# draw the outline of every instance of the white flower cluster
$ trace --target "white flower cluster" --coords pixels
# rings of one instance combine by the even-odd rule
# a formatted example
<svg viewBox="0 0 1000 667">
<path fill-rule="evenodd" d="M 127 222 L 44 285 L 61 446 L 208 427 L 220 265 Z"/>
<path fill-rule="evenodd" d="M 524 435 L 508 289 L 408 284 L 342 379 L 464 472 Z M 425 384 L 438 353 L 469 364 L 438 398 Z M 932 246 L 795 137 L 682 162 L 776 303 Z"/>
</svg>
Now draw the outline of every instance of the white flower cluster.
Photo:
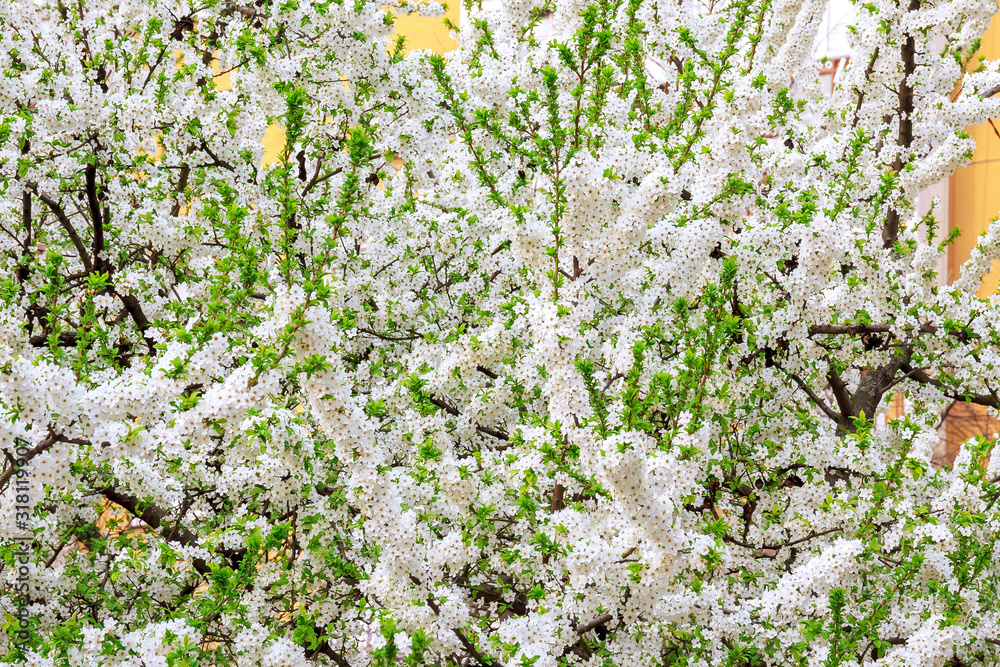
<svg viewBox="0 0 1000 667">
<path fill-rule="evenodd" d="M 969 434 L 956 460 L 937 469 L 941 425 L 952 411 L 1000 410 L 1000 301 L 976 294 L 1000 253 L 1000 225 L 989 227 L 952 285 L 937 274 L 949 234 L 916 207 L 917 192 L 966 163 L 974 146 L 964 128 L 1000 114 L 1000 67 L 974 52 L 997 6 L 985 0 L 877 0 L 856 6 L 848 36 L 852 51 L 830 94 L 812 54 L 826 2 L 594 0 L 467 3 L 455 53 L 396 53 L 389 12 L 440 15 L 437 2 L 64 2 L 0 0 L 0 449 L 0 607 L 9 621 L 25 605 L 31 624 L 5 623 L 0 662 L 34 665 L 440 665 L 563 666 L 992 665 L 1000 659 L 998 434 Z"/>
</svg>

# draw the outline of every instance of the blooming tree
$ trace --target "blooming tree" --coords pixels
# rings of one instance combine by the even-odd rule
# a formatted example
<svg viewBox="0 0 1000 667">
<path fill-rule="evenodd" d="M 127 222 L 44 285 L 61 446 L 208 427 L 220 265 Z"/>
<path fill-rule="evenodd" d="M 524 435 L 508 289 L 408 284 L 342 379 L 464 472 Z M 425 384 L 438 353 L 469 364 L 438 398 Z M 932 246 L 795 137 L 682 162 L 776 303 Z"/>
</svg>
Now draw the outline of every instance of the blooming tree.
<svg viewBox="0 0 1000 667">
<path fill-rule="evenodd" d="M 333 0 L 67 2 L 1 0 L 0 113 L 0 404 L 3 654 L 7 663 L 37 665 L 474 665 L 485 667 L 580 665 L 971 665 L 1000 663 L 1000 567 L 994 554 L 1000 523 L 1000 459 L 987 436 L 967 441 L 951 468 L 930 467 L 942 413 L 956 401 L 1000 408 L 1000 303 L 975 293 L 1000 251 L 1000 225 L 992 225 L 950 286 L 936 272 L 953 236 L 915 208 L 917 194 L 968 160 L 974 144 L 962 128 L 1000 114 L 1000 67 L 974 56 L 997 3 L 985 0 L 875 0 L 856 6 L 850 62 L 832 95 L 821 87 L 811 49 L 826 3 L 820 0 L 619 0 L 513 1 L 490 13 L 469 2 L 453 54 L 402 53 L 389 12 L 440 10 L 436 5 Z M 271 123 L 282 128 L 278 159 L 264 163 L 262 137 Z M 888 412 L 899 392 L 908 398 L 906 415 Z"/>
</svg>

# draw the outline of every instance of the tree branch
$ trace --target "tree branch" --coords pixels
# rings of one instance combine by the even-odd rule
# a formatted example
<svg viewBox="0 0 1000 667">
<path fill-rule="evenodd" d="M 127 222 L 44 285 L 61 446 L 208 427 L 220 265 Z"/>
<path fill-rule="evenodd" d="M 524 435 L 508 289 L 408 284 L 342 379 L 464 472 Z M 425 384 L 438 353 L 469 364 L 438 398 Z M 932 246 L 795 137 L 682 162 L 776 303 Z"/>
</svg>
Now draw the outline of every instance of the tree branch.
<svg viewBox="0 0 1000 667">
<path fill-rule="evenodd" d="M 887 363 L 874 371 L 867 374 L 861 382 L 852 399 L 858 415 L 862 412 L 869 418 L 873 417 L 886 390 L 892 386 L 896 374 L 904 365 L 908 365 L 912 352 L 912 347 L 908 345 L 905 350 L 897 354 Z M 853 424 L 847 424 L 847 428 L 853 428 Z"/>
<path fill-rule="evenodd" d="M 891 325 L 813 325 L 808 328 L 808 334 L 810 337 L 816 335 L 858 335 L 868 333 L 887 333 L 892 331 Z M 920 325 L 919 330 L 923 333 L 936 333 L 937 328 L 930 325 Z"/>
<path fill-rule="evenodd" d="M 854 403 L 849 390 L 837 371 L 831 365 L 828 373 L 827 378 L 843 416 L 856 416 Z"/>
<path fill-rule="evenodd" d="M 494 372 L 490 369 L 482 365 L 477 365 L 476 369 L 481 373 L 493 380 L 495 380 L 500 376 Z"/>
<path fill-rule="evenodd" d="M 583 634 L 590 630 L 607 623 L 613 619 L 611 614 L 606 612 L 600 615 L 588 622 L 576 626 L 574 631 L 578 634 Z"/>
<path fill-rule="evenodd" d="M 916 69 L 916 48 L 914 35 L 907 35 L 900 49 L 900 53 L 903 66 L 903 76 L 898 89 L 898 109 L 899 125 L 896 144 L 903 149 L 908 149 L 913 142 L 912 119 L 914 108 L 913 99 L 914 91 L 910 80 Z M 887 214 L 882 232 L 883 248 L 889 249 L 893 248 L 898 238 L 900 214 L 895 207 L 891 206 Z M 895 173 L 899 175 L 908 159 L 904 161 L 904 156 L 900 154 L 895 159 L 892 167 Z M 907 12 L 914 12 L 920 8 L 921 0 L 910 0 Z"/>
<path fill-rule="evenodd" d="M 22 224 L 26 231 L 26 237 L 23 248 L 26 256 L 30 251 L 32 232 L 32 205 L 31 192 L 26 189 L 22 195 Z"/>
<path fill-rule="evenodd" d="M 97 490 L 103 497 L 126 510 L 149 526 L 165 540 L 185 546 L 199 546 L 198 536 L 179 521 L 171 523 L 167 521 L 170 511 L 151 503 L 145 503 L 135 496 L 110 486 Z M 246 549 L 220 549 L 219 553 L 227 559 L 231 565 L 238 567 L 246 553 Z M 200 575 L 207 576 L 212 570 L 203 559 L 197 558 L 192 560 L 192 566 Z"/>
<path fill-rule="evenodd" d="M 338 652 L 331 647 L 328 640 L 324 640 L 316 651 L 332 659 L 338 667 L 351 667 L 350 663 Z M 322 629 L 314 626 L 314 630 L 319 637 L 323 635 Z M 307 657 L 312 657 L 307 654 Z"/>
<path fill-rule="evenodd" d="M 840 425 L 844 418 L 829 407 L 824 400 L 820 397 L 797 375 L 786 370 L 775 361 L 775 366 L 793 380 L 807 395 L 814 404 L 823 411 L 826 416 Z"/>
<path fill-rule="evenodd" d="M 50 435 L 37 445 L 31 449 L 21 458 L 27 462 L 48 450 L 55 444 L 60 441 L 59 437 L 50 432 Z M 13 464 L 0 474 L 0 491 L 4 490 L 11 477 L 16 473 L 17 466 Z M 25 443 L 27 442 L 15 437 L 15 443 Z"/>
<path fill-rule="evenodd" d="M 32 183 L 28 183 L 28 187 L 43 201 L 54 214 L 61 225 L 69 236 L 75 247 L 87 273 L 93 272 L 93 264 L 84 244 L 69 219 L 63 208 L 54 200 L 47 195 L 39 191 L 36 184 Z"/>
<path fill-rule="evenodd" d="M 509 441 L 509 435 L 503 432 L 489 427 L 476 424 L 475 429 L 481 433 L 503 441 Z M 459 410 L 442 399 L 435 396 L 431 396 L 429 401 L 452 416 L 461 416 Z"/>
<path fill-rule="evenodd" d="M 134 295 L 123 294 L 114 289 L 114 292 L 121 300 L 127 312 L 139 330 L 148 347 L 150 354 L 155 354 L 155 342 L 149 337 L 144 334 L 150 326 L 150 322 L 143 312 L 140 302 Z"/>
<path fill-rule="evenodd" d="M 466 636 L 462 630 L 454 627 L 453 631 L 468 652 L 484 667 L 503 667 L 502 663 L 493 659 L 488 659 L 478 650 L 473 642 Z"/>
<path fill-rule="evenodd" d="M 996 85 L 983 93 L 980 97 L 984 99 L 1000 93 L 1000 85 Z"/>
<path fill-rule="evenodd" d="M 942 390 L 947 397 L 955 401 L 970 403 L 987 407 L 991 407 L 1000 409 L 1000 402 L 994 394 L 962 394 L 954 393 L 948 385 L 940 380 L 933 378 L 920 368 L 913 369 L 908 363 L 901 367 L 907 374 L 912 379 L 923 384 L 929 384 L 937 388 Z"/>
<path fill-rule="evenodd" d="M 86 195 L 89 213 L 92 220 L 93 232 L 93 251 L 96 267 L 98 271 L 102 270 L 104 263 L 100 256 L 105 249 L 104 230 L 104 221 L 99 207 L 96 179 L 96 164 L 89 164 L 85 170 Z"/>
</svg>

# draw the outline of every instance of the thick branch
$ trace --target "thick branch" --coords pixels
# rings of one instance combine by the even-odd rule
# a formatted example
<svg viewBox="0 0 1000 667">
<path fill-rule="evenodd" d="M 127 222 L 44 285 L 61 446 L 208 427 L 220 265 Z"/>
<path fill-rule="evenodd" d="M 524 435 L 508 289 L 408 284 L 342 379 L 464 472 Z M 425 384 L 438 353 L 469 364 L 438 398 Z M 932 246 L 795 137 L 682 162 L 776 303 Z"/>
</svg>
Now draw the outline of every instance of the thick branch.
<svg viewBox="0 0 1000 667">
<path fill-rule="evenodd" d="M 827 417 L 839 424 L 843 421 L 843 416 L 831 409 L 822 398 L 817 395 L 808 384 L 803 381 L 799 376 L 786 370 L 778 364 L 774 364 L 781 370 L 803 390 L 814 404 L 823 411 Z"/>
<path fill-rule="evenodd" d="M 99 491 L 107 500 L 123 508 L 155 530 L 165 540 L 185 546 L 198 546 L 199 542 L 197 535 L 178 521 L 172 525 L 167 521 L 170 511 L 151 503 L 145 503 L 135 496 L 123 492 L 113 487 L 105 487 Z M 221 549 L 220 553 L 234 566 L 238 567 L 246 553 L 246 549 Z M 203 559 L 197 558 L 192 561 L 192 566 L 199 574 L 207 576 L 212 570 Z"/>
<path fill-rule="evenodd" d="M 491 379 L 495 380 L 499 377 L 498 374 L 494 372 L 490 369 L 482 365 L 477 365 L 476 369 L 481 373 L 485 375 Z"/>
<path fill-rule="evenodd" d="M 179 198 L 186 189 L 188 184 L 191 168 L 187 162 L 185 162 L 180 165 L 179 179 L 175 189 Z M 182 207 L 179 200 L 171 208 L 171 216 L 174 217 L 178 216 Z M 185 156 L 190 156 L 196 149 L 195 145 L 191 143 L 185 151 Z M 207 145 L 203 141 L 203 145 L 207 150 Z M 213 158 L 217 160 L 214 156 L 209 153 Z"/>
<path fill-rule="evenodd" d="M 322 176 L 319 175 L 320 162 L 317 161 L 316 169 L 311 179 L 305 186 L 302 191 L 302 196 L 303 198 L 317 185 L 339 174 L 343 171 L 343 167 L 338 167 Z"/>
<path fill-rule="evenodd" d="M 564 499 L 565 487 L 561 484 L 557 483 L 554 487 L 550 504 L 550 512 L 557 512 L 565 507 Z"/>
<path fill-rule="evenodd" d="M 871 418 L 874 414 L 886 390 L 892 386 L 896 374 L 903 366 L 908 365 L 912 350 L 909 346 L 904 350 L 895 355 L 889 362 L 866 375 L 853 396 L 853 402 L 857 412 L 855 416 L 865 413 L 866 417 Z"/>
<path fill-rule="evenodd" d="M 183 193 L 187 186 L 190 172 L 190 166 L 186 163 L 182 164 L 176 189 L 178 194 Z M 171 208 L 171 216 L 176 217 L 180 214 L 181 206 L 179 200 Z"/>
<path fill-rule="evenodd" d="M 93 264 L 84 244 L 70 221 L 63 208 L 54 200 L 38 190 L 35 184 L 31 183 L 27 186 L 46 204 L 56 217 L 60 224 L 69 236 L 75 247 L 87 273 L 93 272 Z"/>
<path fill-rule="evenodd" d="M 99 207 L 96 179 L 96 165 L 87 165 L 85 172 L 86 192 L 89 213 L 92 219 L 93 231 L 93 252 L 97 269 L 102 271 L 103 261 L 100 256 L 105 249 L 104 230 L 104 221 Z"/>
<path fill-rule="evenodd" d="M 981 98 L 985 99 L 994 95 L 1000 92 L 1000 85 L 996 85 L 988 90 L 981 94 Z"/>
<path fill-rule="evenodd" d="M 888 333 L 892 331 L 892 326 L 887 324 L 877 325 L 873 324 L 871 325 L 813 325 L 808 328 L 808 332 L 809 336 L 820 335 L 858 335 L 868 333 Z M 917 329 L 922 333 L 934 334 L 938 331 L 937 327 L 927 324 L 921 324 Z"/>
<path fill-rule="evenodd" d="M 857 90 L 857 97 L 852 124 L 852 129 L 856 127 L 859 121 L 861 108 L 864 102 L 865 94 L 863 90 Z M 879 54 L 879 47 L 876 47 L 872 54 L 863 79 L 865 81 L 871 81 Z"/>
<path fill-rule="evenodd" d="M 27 462 L 48 450 L 55 444 L 61 440 L 56 435 L 51 435 L 31 449 L 21 458 Z M 17 465 L 12 465 L 0 474 L 0 492 L 4 489 L 12 476 L 17 472 Z M 24 442 L 16 438 L 14 442 Z"/>
<path fill-rule="evenodd" d="M 1000 402 L 994 394 L 962 394 L 956 393 L 945 383 L 928 375 L 923 369 L 914 369 L 907 363 L 901 367 L 907 374 L 912 379 L 923 384 L 929 384 L 942 390 L 947 397 L 955 401 L 970 403 L 987 407 L 991 407 L 1000 409 Z"/>
<path fill-rule="evenodd" d="M 197 536 L 187 528 L 179 523 L 173 526 L 162 528 L 164 521 L 169 516 L 169 511 L 150 503 L 145 504 L 137 497 L 120 491 L 112 487 L 106 487 L 99 491 L 109 501 L 123 508 L 161 534 L 164 539 L 185 546 L 195 546 L 199 543 Z M 195 559 L 192 563 L 195 570 L 203 575 L 208 575 L 211 571 L 207 563 L 202 559 Z"/>
<path fill-rule="evenodd" d="M 503 664 L 494 659 L 488 659 L 477 649 L 475 645 L 464 633 L 460 628 L 453 628 L 453 632 L 463 645 L 463 646 L 478 662 L 483 667 L 503 667 Z M 440 608 L 434 600 L 433 596 L 428 596 L 427 601 L 429 606 L 436 615 L 440 615 Z M 419 578 L 411 574 L 409 578 L 415 585 L 420 586 L 421 582 Z"/>
<path fill-rule="evenodd" d="M 143 312 L 139 300 L 133 295 L 120 293 L 116 290 L 115 292 L 119 297 L 129 315 L 139 330 L 144 339 L 151 354 L 155 353 L 155 342 L 149 337 L 145 333 L 150 326 L 150 322 Z"/>
<path fill-rule="evenodd" d="M 842 415 L 856 416 L 854 403 L 851 395 L 845 383 L 835 369 L 831 366 L 828 373 L 827 378 L 836 399 Z"/>
<path fill-rule="evenodd" d="M 32 204 L 31 193 L 29 189 L 25 189 L 22 194 L 22 224 L 26 233 L 26 237 L 23 246 L 23 255 L 26 259 L 30 254 L 30 250 L 32 235 Z M 30 151 L 30 141 L 25 137 L 22 146 L 21 155 L 27 155 Z M 19 277 L 22 281 L 26 279 L 26 275 Z M 24 271 L 28 270 L 26 265 Z"/>
<path fill-rule="evenodd" d="M 911 82 L 911 78 L 916 68 L 916 46 L 914 36 L 908 34 L 900 50 L 903 67 L 903 77 L 898 90 L 898 105 L 899 125 L 896 144 L 903 149 L 909 149 L 913 141 L 912 122 L 912 115 L 914 110 L 913 97 L 914 92 Z M 888 249 L 894 246 L 898 238 L 900 213 L 893 205 L 888 212 L 883 228 L 883 247 Z M 895 173 L 900 174 L 905 164 L 904 155 L 900 154 L 895 159 L 892 167 Z M 911 0 L 907 8 L 907 12 L 913 12 L 919 9 L 921 0 Z"/>
<path fill-rule="evenodd" d="M 323 641 L 321 645 L 318 647 L 317 652 L 321 653 L 332 659 L 339 667 L 352 667 L 343 656 L 331 647 L 328 641 Z M 314 627 L 314 630 L 318 636 L 322 636 L 323 632 L 321 628 Z"/>
<path fill-rule="evenodd" d="M 804 536 L 783 543 L 775 544 L 765 544 L 759 547 L 737 539 L 728 535 L 723 535 L 723 541 L 747 549 L 754 550 L 755 557 L 774 558 L 780 550 L 792 547 L 812 540 L 824 536 L 843 531 L 843 528 L 837 527 L 818 532 L 814 530 Z"/>
<path fill-rule="evenodd" d="M 481 426 L 477 424 L 475 428 L 479 432 L 497 439 L 505 441 L 509 440 L 508 434 L 498 430 L 485 426 Z M 442 399 L 432 395 L 429 399 L 432 403 L 446 412 L 454 416 L 459 416 L 462 414 L 453 406 L 452 406 Z"/>
<path fill-rule="evenodd" d="M 503 667 L 499 661 L 491 659 L 487 659 L 476 647 L 474 643 L 459 629 L 455 628 L 453 631 L 460 641 L 465 649 L 473 656 L 482 667 L 491 667 L 491 665 L 498 667 Z"/>
<path fill-rule="evenodd" d="M 242 6 L 232 2 L 227 2 L 224 9 L 223 15 L 229 15 L 233 13 L 238 13 L 246 19 L 252 19 L 258 16 L 258 12 L 255 8 Z"/>
<path fill-rule="evenodd" d="M 230 171 L 235 171 L 235 167 L 227 161 L 221 159 L 212 151 L 207 142 L 203 140 L 201 146 L 204 151 L 212 158 L 213 162 L 209 166 L 218 166 Z"/>
<path fill-rule="evenodd" d="M 32 232 L 32 201 L 30 191 L 25 190 L 22 195 L 22 224 L 26 232 L 26 237 L 23 248 L 26 255 L 30 251 Z"/>
<path fill-rule="evenodd" d="M 606 612 L 586 623 L 581 624 L 575 627 L 575 632 L 578 634 L 583 634 L 590 630 L 603 625 L 612 620 L 613 616 L 609 613 Z"/>
</svg>

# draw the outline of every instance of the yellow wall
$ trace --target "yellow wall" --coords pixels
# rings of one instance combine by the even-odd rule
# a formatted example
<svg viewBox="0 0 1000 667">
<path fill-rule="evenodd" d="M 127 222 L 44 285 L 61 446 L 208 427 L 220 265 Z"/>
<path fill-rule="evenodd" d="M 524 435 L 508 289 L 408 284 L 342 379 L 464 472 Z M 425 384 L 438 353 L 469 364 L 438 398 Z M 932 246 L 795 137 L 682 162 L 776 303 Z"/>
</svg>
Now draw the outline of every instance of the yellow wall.
<svg viewBox="0 0 1000 667">
<path fill-rule="evenodd" d="M 961 265 L 968 259 L 978 237 L 1000 211 L 1000 119 L 994 119 L 992 123 L 966 128 L 977 144 L 971 164 L 957 171 L 950 179 L 949 208 L 949 227 L 961 229 L 961 235 L 949 250 L 947 279 L 950 283 L 959 277 Z M 944 447 L 935 452 L 935 464 L 951 464 L 965 440 L 978 434 L 993 435 L 1000 427 L 1000 421 L 990 416 L 984 407 L 958 402 L 952 407 L 945 421 Z M 989 59 L 1000 58 L 1000 14 L 992 22 L 982 41 L 981 55 Z M 993 269 L 984 279 L 978 291 L 979 297 L 986 297 L 997 292 L 1000 281 L 1000 263 L 994 262 Z"/>
<path fill-rule="evenodd" d="M 457 42 L 450 37 L 443 21 L 443 17 L 425 17 L 417 15 L 397 16 L 393 38 L 402 34 L 406 38 L 405 49 L 407 53 L 416 49 L 430 49 L 438 53 L 445 53 L 457 48 Z M 447 18 L 455 25 L 459 25 L 459 18 L 460 0 L 451 0 L 449 4 L 445 2 Z"/>
<path fill-rule="evenodd" d="M 961 229 L 961 235 L 949 251 L 947 282 L 953 282 L 960 274 L 960 267 L 969 257 L 979 234 L 985 231 L 990 221 L 1000 213 L 1000 123 L 1000 119 L 994 119 L 993 124 L 987 123 L 967 129 L 977 144 L 971 164 L 957 171 L 950 180 L 949 213 L 949 227 Z M 991 60 L 1000 57 L 1000 15 L 997 15 L 983 38 L 981 54 Z M 979 291 L 979 296 L 983 297 L 996 293 L 1000 282 L 1000 263 L 994 262 L 993 271 L 985 277 Z"/>
</svg>

